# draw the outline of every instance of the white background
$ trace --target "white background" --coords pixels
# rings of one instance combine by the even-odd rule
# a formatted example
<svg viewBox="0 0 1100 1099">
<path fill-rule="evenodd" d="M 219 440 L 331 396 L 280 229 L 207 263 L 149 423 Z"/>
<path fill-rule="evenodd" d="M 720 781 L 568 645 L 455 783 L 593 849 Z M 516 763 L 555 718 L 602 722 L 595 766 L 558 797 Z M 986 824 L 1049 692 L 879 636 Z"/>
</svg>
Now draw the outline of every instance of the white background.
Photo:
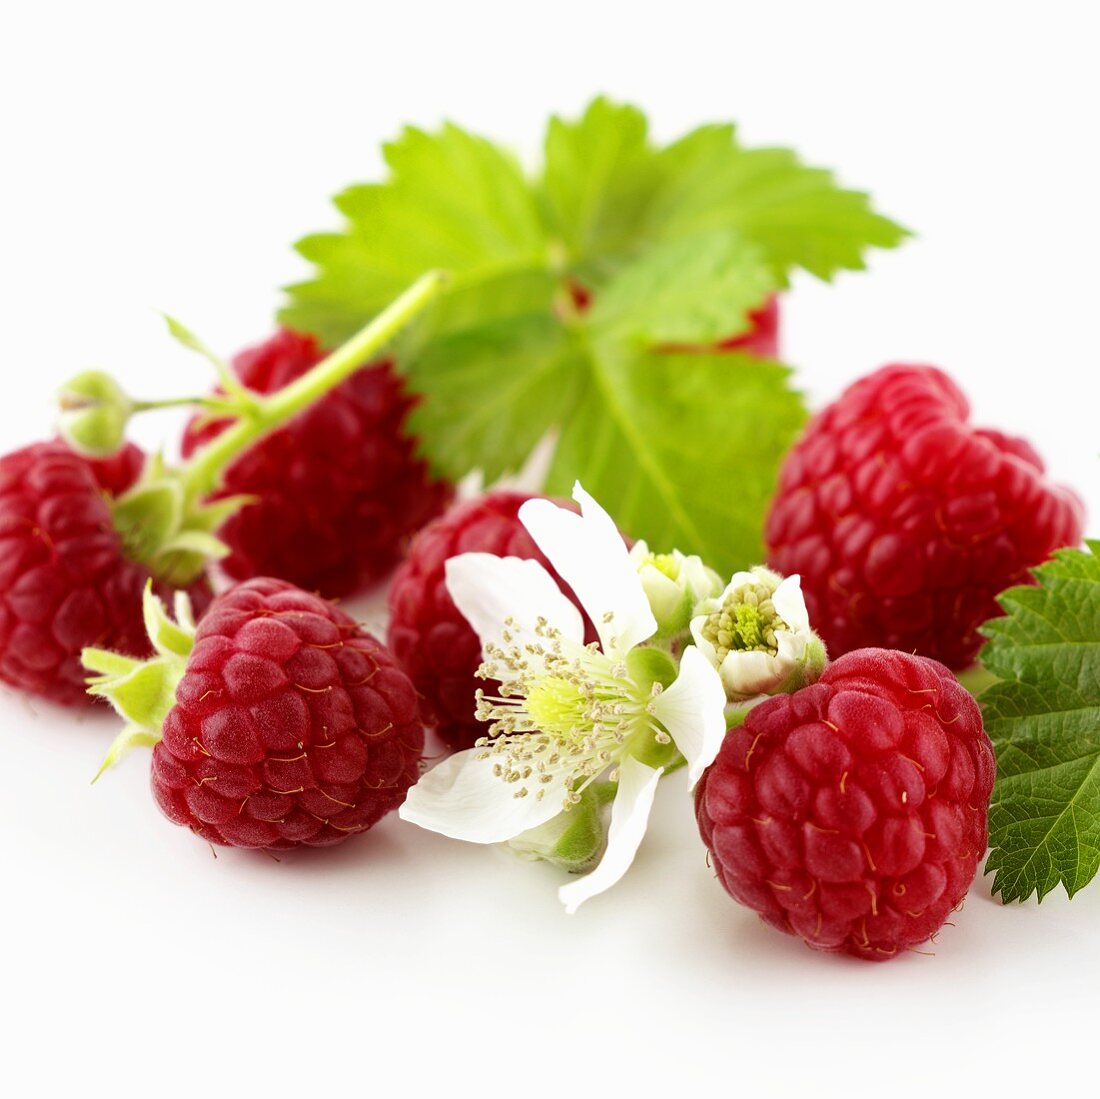
<svg viewBox="0 0 1100 1099">
<path fill-rule="evenodd" d="M 0 450 L 46 434 L 51 390 L 78 367 L 109 366 L 132 389 L 163 396 L 207 385 L 205 365 L 171 346 L 150 307 L 172 311 L 224 352 L 267 334 L 279 286 L 305 273 L 288 246 L 300 234 L 336 224 L 326 196 L 378 170 L 377 144 L 407 121 L 431 125 L 446 115 L 533 154 L 548 111 L 574 112 L 597 90 L 644 104 L 663 139 L 706 120 L 739 119 L 746 141 L 791 144 L 877 196 L 881 208 L 919 231 L 920 239 L 829 287 L 803 280 L 785 304 L 785 345 L 815 403 L 886 360 L 934 361 L 957 375 L 984 421 L 1027 434 L 1100 517 L 1095 257 L 1099 254 L 1096 29 L 1087 4 L 626 3 L 146 3 L 21 3 L 0 22 L 0 379 Z M 884 1095 L 1045 1091 L 1093 1080 L 1100 956 L 1100 882 L 1079 896 L 1002 909 L 981 880 L 934 952 L 877 966 L 818 955 L 769 930 L 726 898 L 706 867 L 682 783 L 670 779 L 635 868 L 619 887 L 567 919 L 557 908 L 554 871 L 424 833 L 393 818 L 341 849 L 282 857 L 210 849 L 160 818 L 147 792 L 147 759 L 137 752 L 93 790 L 87 783 L 115 729 L 108 714 L 74 717 L 5 692 L 0 705 L 0 1088 L 19 1097 L 64 1088 L 121 1095 L 325 1095 L 598 1093 L 613 1087 L 649 1094 Z M 162 418 L 141 434 L 150 443 L 172 431 Z"/>
</svg>

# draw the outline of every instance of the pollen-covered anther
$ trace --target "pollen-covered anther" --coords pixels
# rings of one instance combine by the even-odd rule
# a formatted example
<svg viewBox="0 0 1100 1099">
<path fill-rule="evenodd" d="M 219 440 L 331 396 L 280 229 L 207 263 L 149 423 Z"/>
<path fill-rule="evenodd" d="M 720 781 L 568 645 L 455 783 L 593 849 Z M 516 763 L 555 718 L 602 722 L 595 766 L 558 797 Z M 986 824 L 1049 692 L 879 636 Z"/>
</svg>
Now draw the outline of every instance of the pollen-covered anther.
<svg viewBox="0 0 1100 1099">
<path fill-rule="evenodd" d="M 744 586 L 728 596 L 720 608 L 706 617 L 702 627 L 703 637 L 713 645 L 720 661 L 731 651 L 759 651 L 773 654 L 777 652 L 776 631 L 791 629 L 778 614 L 773 604 L 769 588 L 762 583 L 752 586 Z"/>
</svg>

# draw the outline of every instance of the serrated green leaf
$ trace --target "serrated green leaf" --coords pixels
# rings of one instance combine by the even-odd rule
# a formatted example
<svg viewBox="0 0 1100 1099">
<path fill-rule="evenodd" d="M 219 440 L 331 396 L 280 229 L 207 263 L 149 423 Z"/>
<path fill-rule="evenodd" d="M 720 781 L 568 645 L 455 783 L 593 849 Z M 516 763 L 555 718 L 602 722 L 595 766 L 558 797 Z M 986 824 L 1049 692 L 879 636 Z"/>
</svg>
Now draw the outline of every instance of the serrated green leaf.
<svg viewBox="0 0 1100 1099">
<path fill-rule="evenodd" d="M 643 338 L 650 344 L 709 343 L 745 330 L 748 315 L 775 287 L 775 280 L 760 250 L 735 231 L 719 230 L 670 241 L 648 250 L 641 259 L 626 267 L 602 290 L 585 321 L 600 338 Z"/>
<path fill-rule="evenodd" d="M 656 239 L 669 239 L 718 227 L 735 228 L 764 251 L 778 280 L 785 285 L 793 268 L 800 267 L 827 281 L 840 269 L 864 269 L 866 250 L 871 247 L 894 248 L 909 232 L 873 210 L 867 194 L 839 187 L 831 171 L 804 165 L 793 151 L 780 148 L 746 149 L 737 143 L 732 125 L 705 126 L 663 150 L 657 158 L 661 181 L 656 190 L 642 232 Z"/>
<path fill-rule="evenodd" d="M 993 889 L 1004 901 L 1023 900 L 1036 893 L 1040 900 L 1061 882 L 1070 896 L 1090 882 L 1100 868 L 1100 557 L 1100 542 L 1089 542 L 1089 552 L 1065 549 L 1035 571 L 1037 585 L 1010 589 L 999 598 L 1006 614 L 985 624 L 983 632 L 989 640 L 982 652 L 983 664 L 1002 680 L 980 695 L 987 730 L 997 751 L 998 775 L 990 813 L 990 856 L 985 870 L 995 872 Z"/>
<path fill-rule="evenodd" d="M 391 176 L 388 182 L 353 186 L 338 196 L 335 203 L 348 222 L 343 232 L 310 235 L 298 244 L 299 252 L 319 268 L 315 279 L 291 288 L 292 302 L 279 316 L 283 324 L 319 334 L 330 346 L 345 340 L 427 269 L 443 268 L 453 276 L 453 290 L 493 308 L 500 300 L 500 279 L 546 269 L 549 245 L 535 197 L 514 159 L 488 141 L 449 124 L 433 135 L 411 127 L 384 149 Z"/>
<path fill-rule="evenodd" d="M 614 104 L 602 96 L 594 100 L 577 121 L 568 121 L 556 116 L 549 121 L 545 142 L 545 163 L 540 187 L 551 227 L 566 247 L 571 264 L 600 266 L 600 257 L 616 257 L 636 248 L 638 227 L 645 214 L 656 179 L 653 170 L 653 153 L 647 138 L 648 125 L 644 114 L 633 106 Z"/>
<path fill-rule="evenodd" d="M 581 479 L 589 492 L 606 504 L 621 528 L 662 551 L 674 548 L 699 555 L 711 566 L 725 575 L 763 559 L 762 519 L 774 491 L 779 462 L 806 418 L 803 400 L 789 385 L 790 371 L 784 366 L 740 354 L 604 353 L 593 359 L 590 381 L 564 426 L 548 479 L 548 491 L 567 495 L 575 479 Z"/>
<path fill-rule="evenodd" d="M 574 401 L 586 364 L 574 338 L 550 315 L 507 319 L 434 342 L 409 363 L 408 372 L 413 387 L 427 396 L 413 411 L 409 429 L 431 443 L 428 453 L 436 469 L 454 479 L 473 468 L 481 467 L 488 481 L 519 469 L 530 452 L 547 430 L 564 419 Z"/>
</svg>

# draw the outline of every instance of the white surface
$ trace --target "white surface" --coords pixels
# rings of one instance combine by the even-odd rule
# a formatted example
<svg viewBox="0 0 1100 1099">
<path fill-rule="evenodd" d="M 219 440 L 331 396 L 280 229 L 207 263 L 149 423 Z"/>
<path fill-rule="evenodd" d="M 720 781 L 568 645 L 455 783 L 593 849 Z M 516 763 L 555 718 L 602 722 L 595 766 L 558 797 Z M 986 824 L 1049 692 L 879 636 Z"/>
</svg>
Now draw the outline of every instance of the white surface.
<svg viewBox="0 0 1100 1099">
<path fill-rule="evenodd" d="M 888 359 L 934 360 L 957 374 L 984 420 L 1026 433 L 1100 517 L 1095 259 L 1099 252 L 1095 31 L 1088 4 L 806 4 L 331 4 L 11 4 L 0 26 L 0 224 L 3 324 L 0 450 L 43 434 L 52 387 L 79 366 L 104 365 L 152 395 L 206 385 L 204 364 L 171 347 L 149 307 L 167 308 L 224 351 L 266 334 L 278 286 L 303 272 L 288 246 L 297 235 L 335 223 L 326 196 L 376 170 L 378 142 L 407 120 L 429 125 L 444 114 L 530 149 L 548 110 L 574 111 L 598 89 L 643 103 L 664 138 L 707 119 L 738 118 L 749 141 L 791 144 L 875 193 L 882 208 L 920 231 L 921 239 L 830 288 L 805 281 L 786 304 L 786 347 L 816 401 Z M 569 920 L 559 911 L 552 870 L 420 832 L 394 818 L 337 850 L 281 858 L 211 850 L 157 815 L 139 751 L 94 789 L 87 784 L 115 728 L 105 713 L 81 721 L 9 694 L 0 699 L 0 944 L 0 1086 L 12 1096 L 92 1090 L 121 1096 L 466 1094 L 585 1094 L 637 1085 L 643 1094 L 852 1095 L 964 1094 L 1086 1086 L 1093 1076 L 1100 951 L 1100 882 L 1077 898 L 1002 909 L 981 881 L 931 957 L 913 956 L 879 967 L 817 955 L 767 929 L 727 899 L 707 870 L 679 775 L 660 790 L 651 833 L 625 882 Z M 151 442 L 172 428 L 160 419 L 142 437 Z"/>
</svg>

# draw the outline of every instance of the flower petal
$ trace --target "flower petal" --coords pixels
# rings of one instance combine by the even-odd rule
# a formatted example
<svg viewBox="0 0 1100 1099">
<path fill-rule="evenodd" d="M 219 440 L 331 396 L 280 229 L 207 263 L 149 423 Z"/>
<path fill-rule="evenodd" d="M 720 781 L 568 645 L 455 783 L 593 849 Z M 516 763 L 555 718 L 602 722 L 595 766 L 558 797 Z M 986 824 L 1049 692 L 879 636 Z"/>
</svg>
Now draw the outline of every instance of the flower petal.
<svg viewBox="0 0 1100 1099">
<path fill-rule="evenodd" d="M 613 802 L 607 848 L 598 866 L 587 875 L 560 888 L 558 894 L 568 914 L 573 914 L 584 901 L 614 885 L 626 873 L 633 861 L 646 829 L 656 790 L 663 768 L 653 769 L 628 756 L 620 766 L 618 791 Z"/>
<path fill-rule="evenodd" d="M 775 655 L 761 650 L 731 650 L 724 658 L 719 670 L 722 682 L 731 699 L 766 693 L 776 685 L 783 673 Z"/>
<path fill-rule="evenodd" d="M 726 693 L 719 675 L 705 655 L 696 646 L 689 646 L 682 655 L 678 678 L 650 704 L 651 712 L 665 727 L 688 764 L 689 780 L 692 788 L 717 755 L 727 731 L 725 716 Z"/>
<path fill-rule="evenodd" d="M 399 810 L 399 817 L 421 827 L 452 838 L 483 844 L 502 842 L 544 823 L 562 811 L 566 793 L 566 781 L 559 779 L 541 788 L 542 798 L 536 797 L 534 790 L 526 797 L 515 797 L 519 784 L 506 782 L 492 772 L 499 759 L 484 748 L 473 748 L 450 756 L 425 774 L 410 790 Z"/>
<path fill-rule="evenodd" d="M 561 633 L 562 637 L 579 645 L 583 644 L 584 630 L 583 619 L 573 602 L 564 595 L 555 580 L 538 561 L 480 553 L 467 553 L 448 559 L 445 564 L 447 588 L 456 605 L 478 635 L 484 651 L 494 647 L 506 650 L 529 643 L 546 643 L 534 633 L 540 617 Z M 512 639 L 506 642 L 504 636 L 506 630 Z"/>
<path fill-rule="evenodd" d="M 518 516 L 536 543 L 575 594 L 596 627 L 603 650 L 610 655 L 622 655 L 657 632 L 657 624 L 634 565 L 621 534 L 608 514 L 578 483 L 574 489 L 574 498 L 581 504 L 582 514 L 578 515 L 547 500 L 539 499 L 527 501 L 520 509 Z"/>
<path fill-rule="evenodd" d="M 772 596 L 772 603 L 776 612 L 794 632 L 809 630 L 810 626 L 808 613 L 800 584 L 800 575 L 794 574 L 785 578 L 778 586 Z"/>
</svg>

